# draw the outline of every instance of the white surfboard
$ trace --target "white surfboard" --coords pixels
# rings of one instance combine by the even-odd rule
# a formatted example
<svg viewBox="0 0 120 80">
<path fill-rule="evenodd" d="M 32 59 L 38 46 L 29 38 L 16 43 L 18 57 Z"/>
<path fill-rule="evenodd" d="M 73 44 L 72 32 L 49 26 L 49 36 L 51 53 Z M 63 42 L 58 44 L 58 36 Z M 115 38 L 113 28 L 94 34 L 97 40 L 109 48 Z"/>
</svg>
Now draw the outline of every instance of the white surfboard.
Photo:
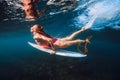
<svg viewBox="0 0 120 80">
<path fill-rule="evenodd" d="M 70 57 L 86 57 L 88 55 L 81 54 L 83 53 L 69 51 L 60 49 L 57 49 L 55 55 L 63 56 Z M 28 43 L 28 44 L 37 49 L 44 52 L 50 53 L 50 49 L 43 48 L 40 46 L 36 44 L 29 42 Z"/>
</svg>

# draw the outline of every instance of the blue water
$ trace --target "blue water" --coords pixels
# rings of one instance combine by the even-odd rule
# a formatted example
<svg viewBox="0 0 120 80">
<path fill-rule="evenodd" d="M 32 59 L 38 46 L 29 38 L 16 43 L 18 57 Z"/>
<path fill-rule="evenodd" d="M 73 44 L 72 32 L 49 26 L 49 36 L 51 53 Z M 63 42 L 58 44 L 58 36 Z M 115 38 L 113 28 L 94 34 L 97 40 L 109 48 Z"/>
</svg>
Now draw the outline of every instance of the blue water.
<svg viewBox="0 0 120 80">
<path fill-rule="evenodd" d="M 24 21 L 24 19 L 16 15 L 13 16 L 16 18 L 10 18 L 12 17 L 7 14 L 3 14 L 6 15 L 0 19 L 0 28 L 1 26 L 0 33 L 0 80 L 119 80 L 120 68 L 119 70 L 120 65 L 119 60 L 120 62 L 120 40 L 119 36 L 120 32 L 120 14 L 119 16 L 120 11 L 119 0 L 103 0 L 99 1 L 95 0 L 88 2 L 88 0 L 81 0 L 81 1 L 77 7 L 73 10 L 67 13 L 61 13 L 52 15 L 48 15 L 36 21 Z M 91 43 L 92 44 L 88 45 L 89 53 L 88 51 L 88 56 L 84 58 L 77 58 L 63 57 L 54 55 L 50 55 L 46 53 L 40 51 L 30 46 L 27 42 L 29 41 L 34 42 L 32 35 L 29 30 L 30 30 L 30 27 L 36 23 L 41 25 L 44 26 L 45 31 L 51 35 L 55 37 L 64 37 L 79 29 L 91 20 L 92 15 L 93 16 L 97 14 L 98 16 L 93 25 L 90 29 L 81 34 L 76 38 L 84 39 L 88 36 L 91 35 L 94 37 L 91 39 Z M 76 47 L 74 44 L 74 46 L 67 48 L 67 50 L 76 51 Z M 24 12 L 20 12 L 20 14 L 22 13 Z M 13 10 L 13 7 L 9 7 L 12 8 Z M 99 10 L 100 8 L 100 11 L 96 11 Z"/>
</svg>

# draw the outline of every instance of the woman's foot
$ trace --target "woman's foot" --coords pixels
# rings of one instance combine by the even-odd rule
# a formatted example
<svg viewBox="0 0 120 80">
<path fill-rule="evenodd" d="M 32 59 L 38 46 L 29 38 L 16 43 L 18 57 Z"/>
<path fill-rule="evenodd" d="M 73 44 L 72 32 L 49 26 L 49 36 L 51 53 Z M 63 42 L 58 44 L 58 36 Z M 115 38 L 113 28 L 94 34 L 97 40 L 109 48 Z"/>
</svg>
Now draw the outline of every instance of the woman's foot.
<svg viewBox="0 0 120 80">
<path fill-rule="evenodd" d="M 88 53 L 87 44 L 90 44 L 90 40 L 92 37 L 93 36 L 88 36 L 85 40 L 84 52 L 86 55 L 87 51 Z"/>
<path fill-rule="evenodd" d="M 86 38 L 85 41 L 85 43 L 90 44 L 90 42 L 88 38 Z"/>
<path fill-rule="evenodd" d="M 86 43 L 90 44 L 90 40 L 92 37 L 92 35 L 88 36 L 85 40 L 85 44 Z"/>
</svg>

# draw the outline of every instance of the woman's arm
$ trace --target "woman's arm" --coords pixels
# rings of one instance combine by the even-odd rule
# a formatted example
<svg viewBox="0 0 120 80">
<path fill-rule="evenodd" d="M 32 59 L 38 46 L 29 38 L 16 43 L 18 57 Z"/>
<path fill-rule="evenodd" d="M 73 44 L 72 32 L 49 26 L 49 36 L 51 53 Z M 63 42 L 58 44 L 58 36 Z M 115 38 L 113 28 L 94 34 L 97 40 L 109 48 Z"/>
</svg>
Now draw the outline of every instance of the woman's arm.
<svg viewBox="0 0 120 80">
<path fill-rule="evenodd" d="M 53 42 L 51 38 L 45 37 L 44 36 L 44 40 L 45 38 L 48 43 L 49 46 L 50 44 L 50 50 L 51 48 L 50 54 L 55 54 L 55 50 Z"/>
<path fill-rule="evenodd" d="M 54 45 L 52 39 L 45 36 L 39 35 L 38 33 L 38 38 L 42 38 L 41 39 L 48 42 L 50 46 L 51 50 L 51 52 L 49 53 L 54 54 L 55 52 L 55 50 Z"/>
<path fill-rule="evenodd" d="M 50 41 L 50 43 L 49 41 L 50 47 L 51 49 L 50 54 L 55 54 L 55 49 L 53 44 L 54 43 Z"/>
</svg>

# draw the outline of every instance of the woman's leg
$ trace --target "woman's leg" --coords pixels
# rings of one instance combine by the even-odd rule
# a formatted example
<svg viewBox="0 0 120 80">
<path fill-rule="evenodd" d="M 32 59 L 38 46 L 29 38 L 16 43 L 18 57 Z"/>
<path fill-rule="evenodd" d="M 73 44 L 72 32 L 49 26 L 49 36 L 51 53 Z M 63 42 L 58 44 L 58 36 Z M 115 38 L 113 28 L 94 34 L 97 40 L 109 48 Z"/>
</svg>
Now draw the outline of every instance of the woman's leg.
<svg viewBox="0 0 120 80">
<path fill-rule="evenodd" d="M 84 43 L 86 41 L 84 40 L 76 39 L 78 40 L 67 41 L 61 40 L 59 43 L 61 44 L 57 45 L 59 48 L 65 48 L 73 45 L 76 44 Z"/>
<path fill-rule="evenodd" d="M 93 15 L 93 18 L 83 27 L 79 30 L 73 33 L 69 36 L 61 39 L 65 40 L 71 40 L 79 34 L 84 31 L 92 27 L 93 24 L 97 16 L 96 14 L 94 17 Z"/>
<path fill-rule="evenodd" d="M 71 34 L 71 35 L 64 38 L 62 38 L 62 40 L 69 41 L 73 39 L 74 38 L 83 31 L 85 30 L 83 29 L 81 29 L 77 31 Z"/>
</svg>

